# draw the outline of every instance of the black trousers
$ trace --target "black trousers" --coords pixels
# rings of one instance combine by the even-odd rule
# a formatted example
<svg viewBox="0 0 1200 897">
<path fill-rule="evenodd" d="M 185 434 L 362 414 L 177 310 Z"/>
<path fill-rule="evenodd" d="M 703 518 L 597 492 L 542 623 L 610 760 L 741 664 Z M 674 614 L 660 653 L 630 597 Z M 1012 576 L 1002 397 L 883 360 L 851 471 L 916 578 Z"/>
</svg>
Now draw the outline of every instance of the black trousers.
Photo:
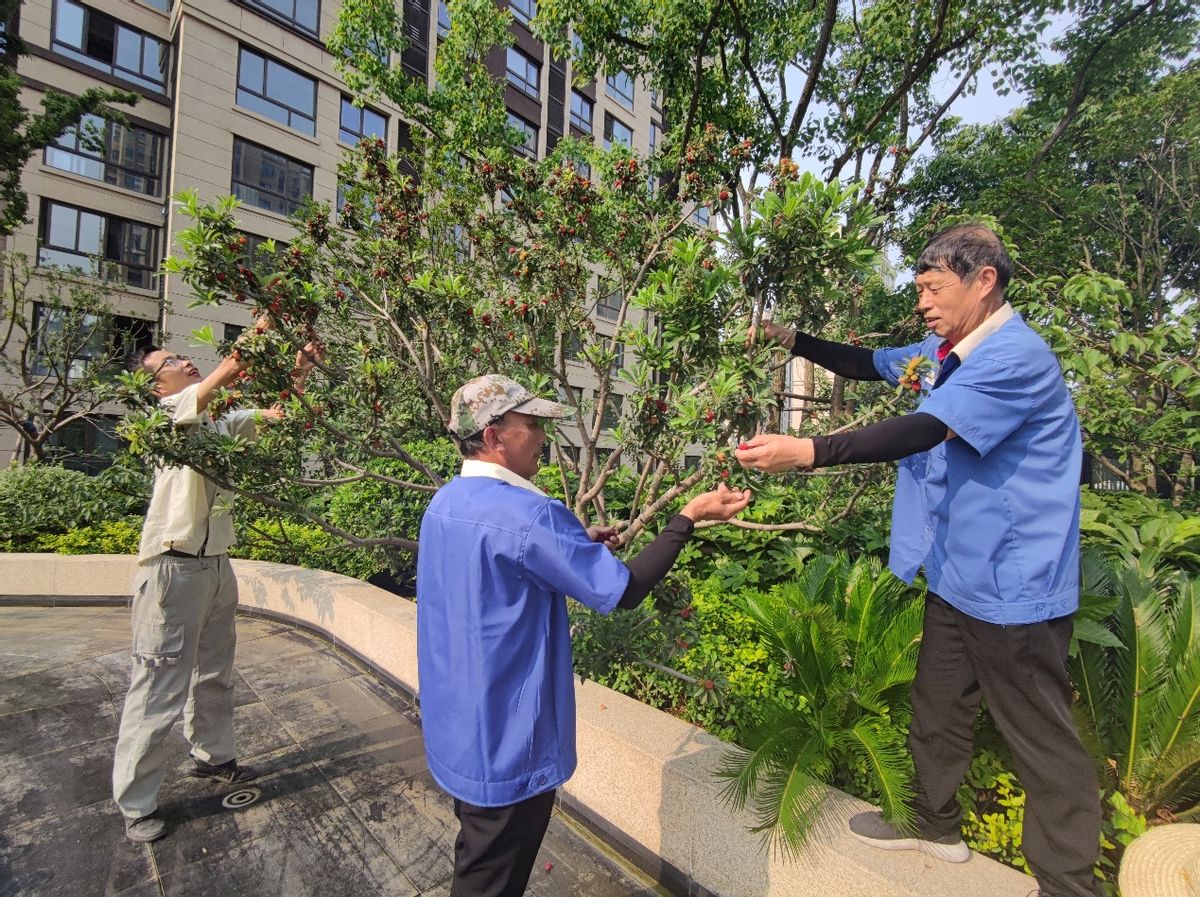
<svg viewBox="0 0 1200 897">
<path fill-rule="evenodd" d="M 524 893 L 554 805 L 555 791 L 551 790 L 514 804 L 500 807 L 480 807 L 455 798 L 455 814 L 460 823 L 460 831 L 455 844 L 454 876 L 449 897 L 521 897 Z"/>
<path fill-rule="evenodd" d="M 908 741 L 916 769 L 914 809 L 936 834 L 958 833 L 962 813 L 955 796 L 973 756 L 973 727 L 981 697 L 1013 753 L 1016 771 L 1026 795 L 1022 850 L 1038 881 L 1042 897 L 1096 897 L 1101 893 L 1092 870 L 1099 855 L 1100 815 L 1099 787 L 1094 767 L 1078 736 L 1071 715 L 1072 692 L 1066 665 L 1073 621 L 1070 616 L 1034 624 L 1003 626 L 982 621 L 961 613 L 935 594 L 928 594 L 924 615 L 924 631 L 912 693 L 913 720 Z"/>
</svg>

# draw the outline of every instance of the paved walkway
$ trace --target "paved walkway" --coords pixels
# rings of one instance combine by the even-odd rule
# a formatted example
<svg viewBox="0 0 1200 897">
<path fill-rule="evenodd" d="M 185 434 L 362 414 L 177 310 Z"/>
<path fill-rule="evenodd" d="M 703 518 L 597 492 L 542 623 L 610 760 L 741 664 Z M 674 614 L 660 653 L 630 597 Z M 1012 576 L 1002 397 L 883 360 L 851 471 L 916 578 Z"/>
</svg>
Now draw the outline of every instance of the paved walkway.
<svg viewBox="0 0 1200 897">
<path fill-rule="evenodd" d="M 0 897 L 53 897 L 210 895 L 216 897 L 448 895 L 456 824 L 449 799 L 433 784 L 424 761 L 417 713 L 411 703 L 320 638 L 290 626 L 243 615 L 239 620 L 235 719 L 241 759 L 265 770 L 264 776 L 242 791 L 187 778 L 187 745 L 181 733 L 172 739 L 171 768 L 159 800 L 170 834 L 153 845 L 133 845 L 123 837 L 122 821 L 110 798 L 111 763 L 119 715 L 128 682 L 129 611 L 125 608 L 0 607 Z M 540 897 L 649 897 L 666 893 L 609 854 L 556 811 L 527 892 Z"/>
</svg>

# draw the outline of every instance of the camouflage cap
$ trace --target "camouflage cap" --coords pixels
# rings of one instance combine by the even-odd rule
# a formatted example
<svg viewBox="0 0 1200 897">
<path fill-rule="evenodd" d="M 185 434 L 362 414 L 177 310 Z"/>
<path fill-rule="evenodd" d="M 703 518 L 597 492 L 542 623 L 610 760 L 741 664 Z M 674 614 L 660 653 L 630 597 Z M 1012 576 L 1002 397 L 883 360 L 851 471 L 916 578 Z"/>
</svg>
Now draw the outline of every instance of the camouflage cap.
<svg viewBox="0 0 1200 897">
<path fill-rule="evenodd" d="M 558 403 L 540 399 L 527 389 L 509 378 L 496 374 L 489 374 L 472 379 L 458 389 L 451 400 L 449 429 L 456 435 L 463 438 L 479 433 L 496 419 L 505 413 L 513 410 L 536 417 L 561 419 L 573 413 L 571 409 Z"/>
</svg>

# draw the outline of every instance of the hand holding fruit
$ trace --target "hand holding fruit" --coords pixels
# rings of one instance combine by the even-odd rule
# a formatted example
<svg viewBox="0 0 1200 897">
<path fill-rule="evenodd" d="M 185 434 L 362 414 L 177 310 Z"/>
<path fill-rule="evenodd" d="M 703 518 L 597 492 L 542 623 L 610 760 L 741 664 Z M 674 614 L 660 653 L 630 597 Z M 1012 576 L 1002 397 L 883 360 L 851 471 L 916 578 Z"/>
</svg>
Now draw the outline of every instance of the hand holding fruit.
<svg viewBox="0 0 1200 897">
<path fill-rule="evenodd" d="M 751 499 L 750 489 L 739 491 L 731 490 L 723 483 L 715 490 L 697 496 L 687 503 L 680 513 L 695 522 L 708 521 L 727 521 L 747 507 Z"/>
<path fill-rule="evenodd" d="M 735 457 L 744 468 L 750 468 L 772 473 L 778 473 L 797 467 L 810 469 L 814 460 L 814 447 L 811 439 L 778 434 L 760 434 L 738 446 L 735 452 Z"/>
</svg>

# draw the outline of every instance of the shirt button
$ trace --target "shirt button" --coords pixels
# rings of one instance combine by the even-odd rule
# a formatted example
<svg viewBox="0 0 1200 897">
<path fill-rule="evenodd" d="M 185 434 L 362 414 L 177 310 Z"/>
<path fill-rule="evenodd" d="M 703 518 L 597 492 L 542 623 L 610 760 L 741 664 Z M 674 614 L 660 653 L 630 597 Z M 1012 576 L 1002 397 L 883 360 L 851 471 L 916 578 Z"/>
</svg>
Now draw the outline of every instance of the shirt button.
<svg viewBox="0 0 1200 897">
<path fill-rule="evenodd" d="M 537 777 L 536 784 L 541 785 L 545 784 L 546 780 L 547 780 L 545 774 Z"/>
</svg>

